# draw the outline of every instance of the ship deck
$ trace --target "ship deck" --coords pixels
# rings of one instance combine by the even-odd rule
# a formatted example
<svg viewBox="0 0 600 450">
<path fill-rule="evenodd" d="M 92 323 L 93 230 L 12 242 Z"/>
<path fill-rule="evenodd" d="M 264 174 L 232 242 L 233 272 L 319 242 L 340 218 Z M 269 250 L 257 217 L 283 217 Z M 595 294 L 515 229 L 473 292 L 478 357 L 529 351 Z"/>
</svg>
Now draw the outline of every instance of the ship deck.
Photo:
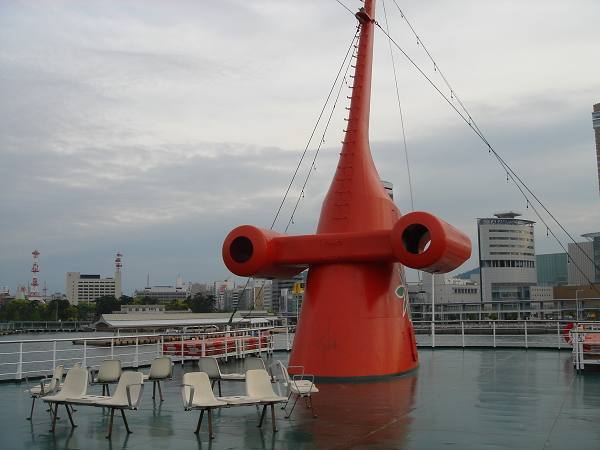
<svg viewBox="0 0 600 450">
<path fill-rule="evenodd" d="M 37 403 L 33 421 L 26 421 L 31 403 L 24 391 L 28 383 L 0 383 L 0 447 L 4 449 L 122 449 L 126 448 L 161 449 L 272 449 L 354 448 L 371 449 L 552 449 L 575 448 L 579 450 L 600 448 L 600 372 L 576 375 L 572 367 L 570 353 L 546 350 L 484 349 L 420 349 L 420 368 L 412 375 L 370 383 L 319 383 L 320 393 L 312 397 L 318 418 L 314 419 L 304 405 L 299 403 L 291 419 L 285 420 L 281 410 L 277 409 L 279 432 L 272 433 L 270 420 L 257 429 L 259 415 L 256 407 L 239 407 L 223 409 L 215 414 L 215 439 L 209 443 L 204 422 L 199 437 L 193 434 L 199 412 L 183 412 L 179 388 L 183 371 L 193 371 L 193 364 L 177 365 L 174 380 L 166 383 L 164 403 L 151 400 L 151 386 L 146 387 L 141 410 L 127 413 L 133 434 L 127 435 L 120 417 L 116 416 L 112 440 L 105 439 L 108 416 L 101 409 L 81 406 L 75 414 L 76 428 L 72 430 L 63 409 L 55 434 L 49 432 L 49 416 L 41 402 Z M 223 395 L 242 393 L 243 383 L 223 383 Z M 276 353 L 273 357 L 287 360 L 288 353 Z M 224 369 L 235 370 L 233 361 Z M 91 392 L 100 391 L 100 387 L 92 387 Z"/>
</svg>

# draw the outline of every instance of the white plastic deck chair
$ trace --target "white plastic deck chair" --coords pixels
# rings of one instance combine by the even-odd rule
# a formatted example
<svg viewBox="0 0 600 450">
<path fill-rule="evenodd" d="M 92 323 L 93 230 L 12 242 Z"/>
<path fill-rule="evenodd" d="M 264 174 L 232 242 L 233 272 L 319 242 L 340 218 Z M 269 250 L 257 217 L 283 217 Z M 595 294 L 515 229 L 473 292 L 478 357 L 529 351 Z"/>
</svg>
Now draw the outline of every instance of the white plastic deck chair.
<svg viewBox="0 0 600 450">
<path fill-rule="evenodd" d="M 307 408 L 312 409 L 313 417 L 317 417 L 312 401 L 312 394 L 320 392 L 314 382 L 314 375 L 304 373 L 304 366 L 294 366 L 286 367 L 281 361 L 277 361 L 277 365 L 279 368 L 283 378 L 283 383 L 287 388 L 289 392 L 287 401 L 283 407 L 286 411 L 286 418 L 290 417 L 294 409 L 299 398 L 305 398 Z M 288 370 L 290 368 L 297 368 L 301 370 L 301 373 L 290 377 Z M 288 414 L 286 409 L 292 395 L 296 395 L 296 397 L 289 413 Z"/>
<path fill-rule="evenodd" d="M 263 369 L 251 369 L 246 372 L 246 389 L 247 397 L 250 399 L 258 400 L 259 403 L 263 405 L 260 421 L 257 427 L 261 427 L 265 416 L 267 407 L 270 406 L 272 418 L 272 428 L 275 433 L 277 430 L 274 404 L 287 402 L 287 398 L 277 395 L 274 391 L 272 386 L 271 377 L 267 371 Z"/>
<path fill-rule="evenodd" d="M 262 358 L 256 357 L 248 357 L 243 359 L 243 373 L 224 373 L 220 371 L 220 367 L 218 366 L 221 379 L 227 381 L 246 381 L 246 373 L 248 370 L 261 369 L 266 370 L 266 366 Z"/>
<path fill-rule="evenodd" d="M 199 434 L 200 429 L 204 413 L 206 410 L 208 414 L 208 425 L 209 439 L 214 439 L 212 416 L 212 409 L 223 407 L 228 403 L 216 399 L 213 392 L 213 387 L 207 373 L 203 372 L 192 372 L 184 374 L 183 378 L 182 393 L 182 397 L 184 405 L 184 409 L 187 411 L 199 409 L 200 413 L 196 429 L 193 433 Z"/>
<path fill-rule="evenodd" d="M 153 394 L 152 398 L 155 399 L 156 390 L 157 384 L 159 389 L 160 402 L 164 401 L 160 382 L 172 379 L 173 367 L 172 361 L 170 357 L 165 356 L 156 358 L 152 362 L 149 374 L 143 376 L 145 380 L 153 382 Z"/>
<path fill-rule="evenodd" d="M 246 372 L 249 370 L 260 369 L 267 370 L 265 363 L 263 359 L 259 357 L 248 357 L 244 359 L 244 371 Z"/>
<path fill-rule="evenodd" d="M 51 409 L 54 405 L 54 410 L 52 414 L 52 427 L 50 431 L 54 433 L 57 417 L 59 404 L 64 404 L 72 427 L 75 427 L 70 410 L 68 406 L 68 399 L 75 399 L 82 398 L 86 394 L 88 383 L 88 371 L 81 367 L 73 367 L 68 370 L 64 383 L 60 391 L 53 395 L 48 395 L 42 398 L 44 402 L 50 403 Z"/>
<path fill-rule="evenodd" d="M 200 357 L 198 360 L 198 365 L 200 372 L 206 373 L 209 378 L 211 382 L 211 387 L 215 388 L 214 387 L 215 383 L 218 384 L 219 396 L 222 396 L 221 385 L 222 376 L 217 359 L 213 357 L 208 356 L 206 357 Z"/>
<path fill-rule="evenodd" d="M 144 376 L 141 372 L 131 371 L 124 371 L 121 375 L 114 394 L 112 397 L 104 398 L 100 399 L 93 403 L 94 406 L 111 408 L 108 430 L 106 438 L 111 439 L 114 414 L 116 409 L 120 410 L 121 415 L 126 428 L 127 433 L 132 433 L 129 427 L 125 414 L 125 410 L 138 410 L 142 395 L 143 390 Z"/>
<path fill-rule="evenodd" d="M 103 360 L 95 376 L 91 376 L 91 384 L 102 384 L 102 395 L 110 396 L 109 384 L 118 383 L 122 372 L 121 362 L 117 359 Z"/>
<path fill-rule="evenodd" d="M 64 365 L 57 365 L 54 369 L 53 373 L 50 380 L 46 381 L 42 380 L 39 384 L 31 387 L 26 392 L 30 394 L 32 401 L 30 415 L 26 420 L 32 420 L 33 413 L 36 399 L 48 395 L 50 395 L 56 392 L 60 389 L 64 370 Z"/>
</svg>

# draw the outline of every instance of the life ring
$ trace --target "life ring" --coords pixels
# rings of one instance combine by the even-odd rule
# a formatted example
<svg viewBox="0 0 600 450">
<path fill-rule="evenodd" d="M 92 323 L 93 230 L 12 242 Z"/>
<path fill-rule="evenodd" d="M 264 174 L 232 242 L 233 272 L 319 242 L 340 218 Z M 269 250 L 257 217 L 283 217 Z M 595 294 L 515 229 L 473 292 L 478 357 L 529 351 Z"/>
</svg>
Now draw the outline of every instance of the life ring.
<svg viewBox="0 0 600 450">
<path fill-rule="evenodd" d="M 572 338 L 570 334 L 571 329 L 573 329 L 575 325 L 572 321 L 571 323 L 569 323 L 564 327 L 562 331 L 563 337 L 566 343 L 571 344 L 572 342 Z"/>
</svg>

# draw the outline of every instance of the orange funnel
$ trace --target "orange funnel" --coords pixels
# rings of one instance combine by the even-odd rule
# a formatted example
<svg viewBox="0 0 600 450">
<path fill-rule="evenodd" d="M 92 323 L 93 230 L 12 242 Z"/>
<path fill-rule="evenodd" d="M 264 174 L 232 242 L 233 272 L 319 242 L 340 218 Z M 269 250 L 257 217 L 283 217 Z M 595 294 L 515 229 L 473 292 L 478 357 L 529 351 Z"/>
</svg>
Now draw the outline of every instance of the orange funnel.
<svg viewBox="0 0 600 450">
<path fill-rule="evenodd" d="M 426 212 L 414 212 L 403 216 L 385 191 L 372 159 L 368 141 L 375 0 L 365 0 L 365 6 L 356 15 L 361 27 L 348 125 L 336 173 L 322 206 L 316 235 L 289 236 L 247 225 L 240 226 L 229 233 L 223 245 L 223 259 L 229 270 L 238 275 L 271 278 L 287 278 L 309 268 L 301 314 L 293 345 L 290 366 L 304 366 L 304 370 L 321 378 L 374 378 L 404 373 L 418 367 L 418 358 L 413 329 L 408 310 L 408 299 L 403 266 L 438 273 L 453 271 L 471 256 L 471 245 L 467 236 L 447 223 Z"/>
</svg>

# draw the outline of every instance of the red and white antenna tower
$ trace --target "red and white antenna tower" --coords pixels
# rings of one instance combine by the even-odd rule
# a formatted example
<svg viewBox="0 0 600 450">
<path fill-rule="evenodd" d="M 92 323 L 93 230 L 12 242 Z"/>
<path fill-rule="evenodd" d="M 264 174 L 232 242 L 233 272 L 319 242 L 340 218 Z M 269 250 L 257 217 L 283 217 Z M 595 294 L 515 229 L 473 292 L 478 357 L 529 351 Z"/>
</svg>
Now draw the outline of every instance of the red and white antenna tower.
<svg viewBox="0 0 600 450">
<path fill-rule="evenodd" d="M 32 300 L 38 300 L 38 301 L 42 299 L 39 293 L 39 257 L 40 253 L 37 249 L 32 252 L 33 259 L 33 263 L 31 271 L 32 273 L 32 279 L 29 292 L 29 299 Z"/>
<path fill-rule="evenodd" d="M 120 273 L 121 272 L 122 264 L 122 259 L 123 255 L 121 253 L 117 253 L 116 255 L 115 262 L 115 271 L 116 273 Z"/>
</svg>

